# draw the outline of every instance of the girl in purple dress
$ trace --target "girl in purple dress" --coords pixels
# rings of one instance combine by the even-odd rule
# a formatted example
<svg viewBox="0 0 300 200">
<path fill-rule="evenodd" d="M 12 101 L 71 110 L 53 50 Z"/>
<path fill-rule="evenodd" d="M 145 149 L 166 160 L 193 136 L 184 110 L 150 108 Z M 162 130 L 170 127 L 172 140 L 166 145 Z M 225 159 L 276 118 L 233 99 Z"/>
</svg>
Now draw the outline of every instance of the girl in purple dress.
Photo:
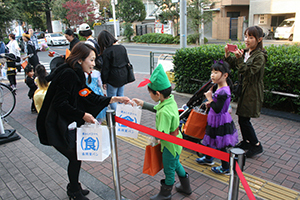
<svg viewBox="0 0 300 200">
<path fill-rule="evenodd" d="M 205 93 L 205 95 L 208 101 L 205 103 L 207 107 L 211 107 L 207 117 L 207 122 L 206 133 L 202 141 L 202 144 L 209 147 L 221 150 L 226 152 L 226 147 L 232 147 L 236 145 L 238 141 L 238 133 L 231 116 L 228 110 L 230 105 L 231 97 L 231 92 L 230 87 L 232 84 L 232 82 L 228 76 L 230 72 L 229 68 L 229 64 L 221 60 L 214 63 L 211 68 L 211 78 L 213 83 L 215 83 L 216 90 L 213 95 L 213 86 L 209 91 Z M 217 167 L 212 167 L 211 170 L 218 174 L 229 174 L 229 163 L 222 160 L 222 165 Z M 201 158 L 197 158 L 196 161 L 200 164 L 213 165 L 214 163 L 212 157 L 206 155 Z"/>
</svg>

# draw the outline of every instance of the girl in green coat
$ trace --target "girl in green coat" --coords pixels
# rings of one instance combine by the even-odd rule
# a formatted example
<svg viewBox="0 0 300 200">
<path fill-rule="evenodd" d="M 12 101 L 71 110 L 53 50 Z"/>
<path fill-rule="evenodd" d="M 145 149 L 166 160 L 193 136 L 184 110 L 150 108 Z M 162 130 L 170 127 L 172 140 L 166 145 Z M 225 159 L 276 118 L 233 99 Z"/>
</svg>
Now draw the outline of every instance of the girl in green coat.
<svg viewBox="0 0 300 200">
<path fill-rule="evenodd" d="M 233 52 L 235 56 L 230 56 L 227 44 L 225 47 L 225 60 L 230 63 L 231 67 L 235 66 L 238 70 L 239 75 L 243 76 L 242 81 L 242 90 L 238 100 L 238 105 L 236 114 L 238 115 L 238 123 L 239 123 L 243 140 L 235 146 L 247 151 L 246 154 L 247 157 L 250 158 L 254 156 L 263 152 L 263 148 L 257 137 L 254 129 L 250 121 L 251 118 L 258 118 L 260 115 L 261 109 L 263 102 L 263 94 L 264 86 L 263 81 L 264 69 L 266 62 L 267 57 L 266 52 L 263 48 L 262 39 L 263 41 L 263 32 L 261 28 L 257 26 L 247 27 L 244 34 L 245 38 L 246 49 L 238 49 L 234 52 Z"/>
</svg>

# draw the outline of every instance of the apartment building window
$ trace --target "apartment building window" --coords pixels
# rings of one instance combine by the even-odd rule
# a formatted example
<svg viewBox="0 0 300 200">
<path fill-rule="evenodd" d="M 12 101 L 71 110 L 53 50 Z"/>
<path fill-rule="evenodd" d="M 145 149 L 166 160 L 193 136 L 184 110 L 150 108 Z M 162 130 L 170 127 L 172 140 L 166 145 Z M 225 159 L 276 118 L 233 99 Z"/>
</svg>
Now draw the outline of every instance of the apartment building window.
<svg viewBox="0 0 300 200">
<path fill-rule="evenodd" d="M 240 16 L 240 12 L 227 12 L 227 17 L 234 18 L 238 18 Z"/>
</svg>

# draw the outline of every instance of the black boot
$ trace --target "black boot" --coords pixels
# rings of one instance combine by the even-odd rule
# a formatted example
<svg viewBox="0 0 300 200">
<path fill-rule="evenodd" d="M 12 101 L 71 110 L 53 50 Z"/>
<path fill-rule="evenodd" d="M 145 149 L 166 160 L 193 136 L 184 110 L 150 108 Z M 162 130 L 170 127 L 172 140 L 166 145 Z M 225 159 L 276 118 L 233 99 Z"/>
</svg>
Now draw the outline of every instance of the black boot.
<svg viewBox="0 0 300 200">
<path fill-rule="evenodd" d="M 81 190 L 78 191 L 74 192 L 70 192 L 70 191 L 67 193 L 69 197 L 69 200 L 90 200 L 82 194 Z"/>
<path fill-rule="evenodd" d="M 81 192 L 84 196 L 88 195 L 90 191 L 88 190 L 83 190 L 80 183 L 78 183 L 79 187 L 79 188 L 81 191 Z M 67 188 L 67 193 L 69 196 L 70 188 L 70 183 L 68 183 Z"/>
<path fill-rule="evenodd" d="M 183 193 L 189 195 L 192 193 L 192 190 L 190 186 L 189 175 L 187 172 L 185 177 L 179 177 L 180 183 L 177 183 L 175 186 L 176 190 L 181 193 Z"/>
<path fill-rule="evenodd" d="M 150 199 L 153 200 L 171 200 L 171 193 L 173 186 L 174 185 L 167 185 L 165 184 L 165 180 L 163 180 L 165 179 L 161 180 L 161 187 L 160 192 L 156 195 L 151 197 Z"/>
</svg>

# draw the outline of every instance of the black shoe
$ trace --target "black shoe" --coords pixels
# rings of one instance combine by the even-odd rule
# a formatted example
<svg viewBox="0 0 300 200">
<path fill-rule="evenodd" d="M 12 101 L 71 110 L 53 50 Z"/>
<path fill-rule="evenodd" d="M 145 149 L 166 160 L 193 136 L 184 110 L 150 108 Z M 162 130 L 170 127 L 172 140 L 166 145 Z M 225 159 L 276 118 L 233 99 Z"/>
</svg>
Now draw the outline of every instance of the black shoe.
<svg viewBox="0 0 300 200">
<path fill-rule="evenodd" d="M 37 112 L 38 111 L 34 109 L 32 110 L 31 111 L 32 114 L 36 114 Z"/>
<path fill-rule="evenodd" d="M 261 144 L 259 142 L 259 145 L 257 145 L 251 146 L 251 147 L 246 154 L 247 159 L 248 158 L 252 158 L 254 156 L 259 154 L 263 152 L 263 148 Z"/>
<path fill-rule="evenodd" d="M 236 145 L 235 144 L 235 148 L 240 148 L 244 150 L 249 150 L 251 148 L 251 144 L 247 142 L 244 140 L 240 142 Z"/>
<path fill-rule="evenodd" d="M 88 198 L 84 196 L 80 190 L 76 192 L 71 192 L 67 193 L 67 194 L 69 198 L 69 200 L 90 200 Z"/>
<path fill-rule="evenodd" d="M 90 191 L 86 189 L 82 189 L 80 182 L 79 184 L 78 182 L 79 188 L 81 192 L 84 196 L 88 195 Z M 70 195 L 68 194 L 72 193 L 70 191 L 70 183 L 68 183 L 67 188 L 67 193 L 69 197 Z"/>
</svg>

